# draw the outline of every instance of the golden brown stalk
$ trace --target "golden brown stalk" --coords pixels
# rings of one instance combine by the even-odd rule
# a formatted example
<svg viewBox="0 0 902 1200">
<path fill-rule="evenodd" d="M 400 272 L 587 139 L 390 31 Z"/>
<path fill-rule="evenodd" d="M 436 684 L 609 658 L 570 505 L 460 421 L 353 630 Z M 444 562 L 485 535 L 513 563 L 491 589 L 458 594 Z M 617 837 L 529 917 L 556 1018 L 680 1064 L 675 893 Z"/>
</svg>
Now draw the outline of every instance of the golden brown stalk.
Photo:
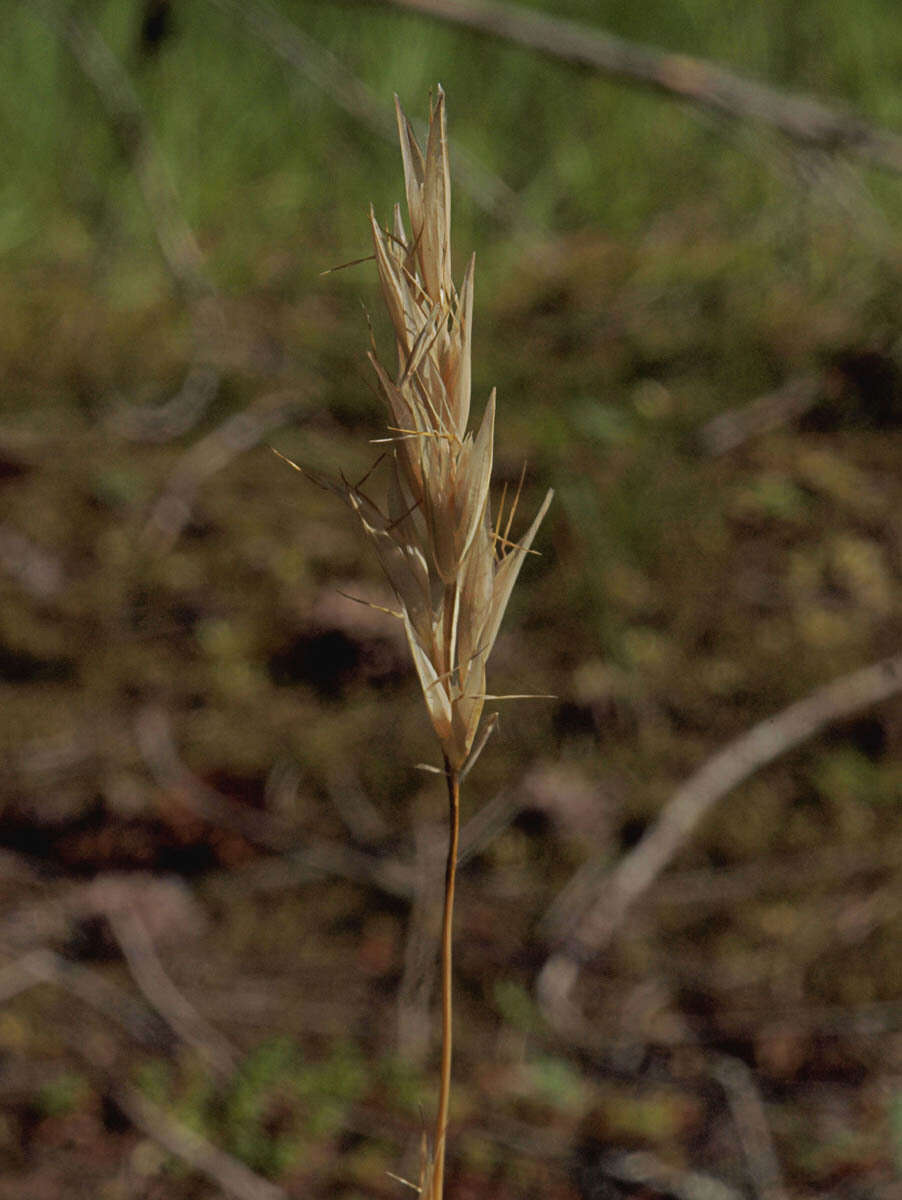
<svg viewBox="0 0 902 1200">
<path fill-rule="evenodd" d="M 442 1051 L 440 1092 L 433 1157 L 424 1161 L 420 1184 L 422 1200 L 442 1200 L 451 1071 L 452 999 L 451 973 L 453 908 L 459 820 L 459 784 L 486 739 L 476 739 L 486 697 L 486 665 L 516 578 L 550 502 L 550 490 L 528 530 L 518 544 L 508 540 L 510 517 L 503 533 L 492 529 L 489 498 L 493 450 L 495 393 L 490 394 L 477 432 L 469 431 L 474 260 L 471 256 L 458 293 L 451 276 L 449 175 L 444 93 L 439 87 L 431 112 L 425 154 L 396 101 L 410 228 L 409 237 L 397 205 L 391 231 L 382 229 L 371 212 L 371 225 L 382 293 L 394 328 L 398 362 L 394 375 L 370 354 L 389 411 L 390 475 L 385 513 L 358 487 L 347 485 L 346 495 L 374 544 L 400 605 L 400 612 L 429 713 L 443 753 L 449 796 L 450 831 L 442 936 Z"/>
<path fill-rule="evenodd" d="M 431 1183 L 431 1194 L 435 1199 L 442 1196 L 444 1171 L 445 1149 L 450 1093 L 452 1050 L 452 941 L 453 914 L 459 834 L 459 773 L 446 765 L 449 800 L 449 846 L 446 867 L 441 950 L 442 1014 L 442 1045 L 439 1099 L 436 1122 L 434 1165 Z"/>
</svg>

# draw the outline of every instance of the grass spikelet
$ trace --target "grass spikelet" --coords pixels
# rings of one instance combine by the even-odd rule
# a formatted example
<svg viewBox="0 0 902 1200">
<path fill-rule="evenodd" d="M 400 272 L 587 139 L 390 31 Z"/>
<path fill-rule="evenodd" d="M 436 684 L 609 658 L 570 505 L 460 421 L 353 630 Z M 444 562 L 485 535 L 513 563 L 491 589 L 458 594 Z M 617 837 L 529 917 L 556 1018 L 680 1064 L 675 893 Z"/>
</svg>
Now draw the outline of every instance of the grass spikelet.
<svg viewBox="0 0 902 1200">
<path fill-rule="evenodd" d="M 442 1041 L 439 1101 L 433 1143 L 424 1147 L 418 1190 L 423 1200 L 442 1200 L 451 1067 L 451 972 L 452 922 L 458 846 L 460 784 L 494 728 L 495 714 L 480 728 L 486 698 L 486 664 L 516 579 L 552 498 L 550 490 L 522 539 L 510 541 L 511 526 L 522 488 L 522 477 L 504 527 L 492 525 L 489 496 L 493 457 L 496 399 L 493 389 L 476 430 L 469 428 L 474 262 L 471 256 L 458 291 L 451 276 L 450 189 L 444 94 L 440 86 L 431 107 L 427 145 L 423 152 L 396 99 L 410 231 L 396 205 L 391 229 L 382 228 L 371 210 L 370 223 L 382 295 L 394 330 L 398 364 L 393 374 L 371 350 L 369 354 L 389 416 L 384 444 L 390 477 L 384 511 L 356 485 L 343 483 L 344 493 L 375 549 L 395 595 L 431 722 L 441 746 L 448 791 L 450 831 L 441 945 Z"/>
<path fill-rule="evenodd" d="M 552 497 L 550 491 L 526 536 L 517 544 L 492 527 L 489 509 L 495 415 L 495 392 L 490 395 L 477 431 L 469 429 L 474 262 L 471 256 L 458 292 L 451 275 L 449 174 L 444 93 L 439 87 L 431 111 L 425 153 L 396 100 L 410 232 L 396 206 L 391 230 L 383 229 L 371 211 L 371 229 L 382 294 L 394 329 L 398 364 L 394 377 L 371 351 L 370 356 L 389 415 L 390 478 L 387 514 L 380 513 L 357 487 L 348 486 L 347 497 L 376 548 L 402 609 L 404 625 L 430 717 L 449 770 L 462 771 L 474 745 L 485 702 L 485 666 L 519 570 Z"/>
</svg>

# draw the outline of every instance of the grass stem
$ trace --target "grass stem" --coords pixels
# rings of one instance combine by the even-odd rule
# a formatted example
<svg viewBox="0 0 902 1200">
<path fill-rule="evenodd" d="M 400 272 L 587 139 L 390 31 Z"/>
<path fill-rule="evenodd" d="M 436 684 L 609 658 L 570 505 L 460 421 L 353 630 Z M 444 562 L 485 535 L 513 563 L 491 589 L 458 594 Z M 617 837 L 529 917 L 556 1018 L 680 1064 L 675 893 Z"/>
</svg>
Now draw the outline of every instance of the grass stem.
<svg viewBox="0 0 902 1200">
<path fill-rule="evenodd" d="M 451 767 L 446 757 L 445 762 L 449 801 L 449 844 L 446 864 L 441 957 L 442 1035 L 440 1086 L 435 1138 L 435 1148 L 431 1200 L 442 1200 L 446 1135 L 448 1120 L 452 1056 L 452 966 L 453 912 L 458 852 L 460 772 Z"/>
</svg>

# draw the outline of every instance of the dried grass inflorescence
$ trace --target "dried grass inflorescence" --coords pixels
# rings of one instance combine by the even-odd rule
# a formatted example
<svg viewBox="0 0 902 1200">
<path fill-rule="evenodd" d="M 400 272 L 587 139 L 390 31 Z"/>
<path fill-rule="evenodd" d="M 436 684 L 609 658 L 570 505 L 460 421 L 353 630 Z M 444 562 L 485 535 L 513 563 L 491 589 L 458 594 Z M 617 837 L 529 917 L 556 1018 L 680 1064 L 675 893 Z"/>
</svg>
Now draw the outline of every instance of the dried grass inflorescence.
<svg viewBox="0 0 902 1200">
<path fill-rule="evenodd" d="M 397 205 L 391 232 L 382 228 L 370 213 L 381 288 L 397 341 L 398 367 L 395 377 L 370 353 L 390 415 L 390 479 L 386 514 L 357 487 L 347 486 L 347 494 L 377 552 L 401 606 L 401 616 L 433 725 L 449 769 L 459 772 L 470 758 L 485 703 L 486 664 L 518 573 L 553 496 L 550 490 L 525 535 L 516 544 L 508 540 L 510 516 L 505 530 L 492 528 L 489 495 L 493 455 L 495 392 L 490 395 L 477 433 L 469 429 L 474 256 L 470 260 L 458 293 L 451 277 L 450 186 L 444 95 L 440 87 L 431 109 L 425 156 L 396 100 L 411 235 L 407 234 Z"/>
</svg>

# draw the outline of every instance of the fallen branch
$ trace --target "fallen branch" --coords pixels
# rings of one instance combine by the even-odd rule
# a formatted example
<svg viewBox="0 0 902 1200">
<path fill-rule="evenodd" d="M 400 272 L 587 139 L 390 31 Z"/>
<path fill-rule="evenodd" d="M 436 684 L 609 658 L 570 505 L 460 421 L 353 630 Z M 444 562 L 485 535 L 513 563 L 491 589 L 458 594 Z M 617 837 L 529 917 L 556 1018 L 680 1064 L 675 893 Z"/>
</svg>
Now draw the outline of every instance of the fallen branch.
<svg viewBox="0 0 902 1200">
<path fill-rule="evenodd" d="M 858 876 L 890 871 L 895 873 L 902 862 L 902 838 L 897 836 L 856 844 L 829 845 L 794 853 L 753 860 L 726 867 L 710 868 L 693 868 L 672 872 L 658 883 L 652 899 L 657 906 L 676 908 L 741 904 L 768 894 L 793 894 L 803 889 L 809 894 L 815 889 L 829 887 L 832 892 L 847 886 Z"/>
<path fill-rule="evenodd" d="M 687 55 L 664 53 L 651 47 L 618 38 L 601 30 L 496 0 L 381 0 L 393 6 L 506 39 L 552 57 L 616 78 L 638 83 L 728 119 L 757 122 L 769 126 L 798 144 L 832 153 L 845 153 L 888 171 L 902 174 L 902 136 L 875 126 L 853 112 L 750 80 L 708 61 Z"/>
<path fill-rule="evenodd" d="M 679 1200 L 740 1200 L 741 1193 L 713 1176 L 673 1166 L 648 1151 L 609 1151 L 602 1154 L 591 1170 L 583 1168 L 588 1183 L 594 1189 L 586 1195 L 595 1195 L 600 1180 L 609 1179 L 628 1188 L 628 1194 L 645 1195 L 649 1192 Z"/>
<path fill-rule="evenodd" d="M 699 439 L 704 450 L 713 457 L 730 452 L 745 442 L 787 424 L 801 416 L 815 405 L 823 382 L 817 375 L 803 374 L 790 379 L 779 388 L 757 398 L 746 404 L 723 412 L 706 423 L 699 432 Z"/>
<path fill-rule="evenodd" d="M 118 403 L 107 415 L 107 426 L 111 433 L 132 441 L 161 444 L 171 441 L 190 431 L 200 420 L 217 394 L 220 382 L 219 371 L 199 360 L 189 367 L 179 390 L 163 403 L 139 404 Z"/>
<path fill-rule="evenodd" d="M 128 895 L 113 892 L 104 908 L 108 923 L 125 959 L 132 977 L 150 1005 L 181 1040 L 195 1049 L 219 1078 L 228 1078 L 233 1073 L 238 1057 L 236 1050 L 194 1007 L 174 984 L 164 969 L 150 934 L 135 905 L 130 902 Z"/>
<path fill-rule="evenodd" d="M 740 1192 L 713 1176 L 672 1166 L 648 1151 L 615 1152 L 604 1153 L 598 1162 L 598 1174 L 630 1188 L 630 1194 L 647 1194 L 648 1190 L 678 1200 L 740 1200 Z"/>
<path fill-rule="evenodd" d="M 269 1182 L 152 1103 L 132 1086 L 108 1081 L 107 1090 L 114 1103 L 135 1127 L 198 1173 L 217 1184 L 226 1194 L 240 1200 L 288 1200 L 288 1194 L 280 1187 Z"/>
<path fill-rule="evenodd" d="M 753 1073 L 741 1059 L 726 1055 L 715 1055 L 710 1067 L 711 1073 L 724 1092 L 737 1132 L 754 1192 L 759 1200 L 786 1200 L 786 1193 L 781 1170 L 762 1097 Z"/>
<path fill-rule="evenodd" d="M 684 845 L 716 802 L 751 775 L 836 721 L 843 720 L 902 691 L 902 654 L 880 661 L 834 681 L 754 727 L 721 750 L 675 792 L 658 819 L 609 875 L 603 876 L 604 865 L 592 861 L 579 870 L 551 909 L 544 926 L 553 937 L 567 941 L 553 952 L 538 975 L 539 1000 L 552 1022 L 579 1023 L 570 999 L 583 963 L 609 945 L 630 910 Z"/>
<path fill-rule="evenodd" d="M 156 1052 L 173 1050 L 172 1034 L 157 1013 L 135 999 L 121 988 L 94 971 L 69 961 L 45 946 L 28 951 L 0 969 L 0 1004 L 8 1003 L 40 983 L 54 984 L 98 1013 L 104 1018 L 118 1025 L 145 1048 Z"/>
</svg>

